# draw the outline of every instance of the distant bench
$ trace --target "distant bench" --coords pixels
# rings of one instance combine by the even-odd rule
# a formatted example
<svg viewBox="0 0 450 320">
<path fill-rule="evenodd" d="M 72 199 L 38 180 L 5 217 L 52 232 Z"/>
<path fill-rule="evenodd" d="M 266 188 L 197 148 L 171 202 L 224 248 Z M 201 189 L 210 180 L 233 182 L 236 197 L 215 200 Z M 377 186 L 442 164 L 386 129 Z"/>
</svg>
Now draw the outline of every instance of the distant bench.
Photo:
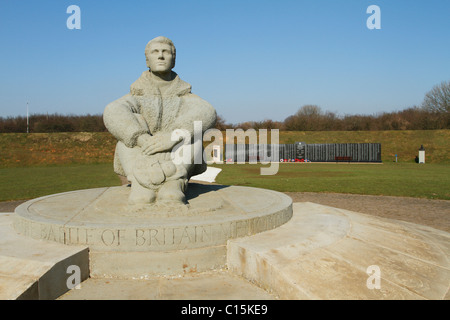
<svg viewBox="0 0 450 320">
<path fill-rule="evenodd" d="M 340 156 L 342 157 L 335 157 L 335 161 L 352 161 L 352 157 L 348 157 L 344 156 L 345 157 Z"/>
</svg>

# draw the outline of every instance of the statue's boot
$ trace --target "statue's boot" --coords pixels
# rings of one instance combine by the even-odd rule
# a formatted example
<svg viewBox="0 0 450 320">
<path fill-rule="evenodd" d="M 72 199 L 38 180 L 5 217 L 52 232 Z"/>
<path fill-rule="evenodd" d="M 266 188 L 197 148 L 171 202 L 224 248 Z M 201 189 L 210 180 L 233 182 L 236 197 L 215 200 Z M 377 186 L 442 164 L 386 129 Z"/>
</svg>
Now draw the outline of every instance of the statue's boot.
<svg viewBox="0 0 450 320">
<path fill-rule="evenodd" d="M 137 182 L 135 178 L 130 178 L 131 184 L 131 189 L 130 194 L 128 199 L 128 203 L 132 205 L 137 204 L 147 204 L 152 203 L 155 201 L 156 195 L 155 191 L 144 187 Z"/>
<path fill-rule="evenodd" d="M 154 157 L 144 156 L 140 155 L 135 161 L 133 169 L 133 174 L 136 180 L 143 186 L 152 189 L 164 182 L 166 177 L 159 161 Z"/>
<path fill-rule="evenodd" d="M 158 202 L 170 203 L 179 204 L 186 204 L 186 200 L 184 192 L 185 186 L 184 179 L 178 179 L 176 180 L 166 181 L 161 187 L 158 192 L 157 199 Z"/>
</svg>

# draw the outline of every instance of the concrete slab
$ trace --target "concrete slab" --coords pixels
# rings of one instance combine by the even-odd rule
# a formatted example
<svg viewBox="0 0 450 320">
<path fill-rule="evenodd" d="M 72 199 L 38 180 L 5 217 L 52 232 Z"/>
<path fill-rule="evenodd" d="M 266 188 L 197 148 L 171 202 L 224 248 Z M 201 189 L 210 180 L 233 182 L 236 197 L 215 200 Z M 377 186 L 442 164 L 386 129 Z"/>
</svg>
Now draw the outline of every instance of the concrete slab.
<svg viewBox="0 0 450 320">
<path fill-rule="evenodd" d="M 450 244 L 450 234 L 433 228 L 395 220 L 381 218 L 311 203 L 294 203 L 292 219 L 278 228 L 249 236 L 228 240 L 225 253 L 228 268 L 202 272 L 188 268 L 183 276 L 149 276 L 133 279 L 104 278 L 99 273 L 81 283 L 81 288 L 67 291 L 67 266 L 71 264 L 88 266 L 87 247 L 74 247 L 46 241 L 32 239 L 16 234 L 12 227 L 12 213 L 0 214 L 0 299 L 54 299 L 58 297 L 62 300 L 105 299 L 195 300 L 200 299 L 218 300 L 311 299 L 363 299 L 367 300 L 450 299 L 450 264 L 449 260 Z M 368 270 L 372 265 L 379 269 L 379 287 L 372 285 L 377 283 L 377 275 Z M 85 270 L 83 279 L 88 278 L 89 270 Z"/>
<path fill-rule="evenodd" d="M 165 275 L 177 275 L 192 271 L 199 272 L 224 267 L 226 262 L 226 240 L 253 234 L 275 228 L 289 220 L 292 215 L 292 199 L 282 193 L 264 189 L 235 186 L 207 185 L 190 183 L 186 194 L 187 204 L 173 206 L 156 203 L 137 208 L 128 204 L 130 190 L 127 186 L 81 190 L 51 195 L 27 201 L 16 208 L 14 218 L 14 230 L 33 239 L 51 241 L 67 245 L 84 245 L 89 247 L 91 262 L 91 274 L 97 276 L 131 278 Z"/>
<path fill-rule="evenodd" d="M 91 278 L 83 282 L 80 289 L 74 289 L 61 296 L 58 300 L 174 300 L 248 300 L 252 299 L 257 300 L 272 300 L 278 298 L 255 285 L 242 278 L 232 274 L 223 269 L 215 271 L 170 278 L 166 277 L 153 278 L 142 280 L 130 280 Z"/>
<path fill-rule="evenodd" d="M 447 299 L 450 282 L 449 246 L 450 234 L 442 231 L 405 222 L 379 218 L 349 211 L 310 203 L 293 203 L 294 214 L 290 221 L 279 228 L 248 237 L 228 240 L 227 261 L 229 269 L 266 289 L 274 292 L 282 299 Z M 371 266 L 375 266 L 376 272 L 372 271 Z M 376 286 L 379 275 L 380 285 Z"/>
<path fill-rule="evenodd" d="M 0 213 L 0 300 L 27 299 L 54 299 L 69 290 L 66 283 L 71 273 L 67 274 L 67 268 L 72 265 L 80 266 L 80 280 L 82 281 L 88 278 L 89 274 L 89 253 L 87 247 L 77 246 L 66 246 L 59 244 L 36 240 L 23 236 L 17 234 L 12 227 L 13 219 L 13 213 Z"/>
<path fill-rule="evenodd" d="M 206 171 L 203 173 L 198 175 L 192 176 L 190 180 L 195 181 L 199 181 L 212 183 L 215 182 L 215 179 L 217 176 L 222 170 L 222 169 L 208 166 Z"/>
</svg>

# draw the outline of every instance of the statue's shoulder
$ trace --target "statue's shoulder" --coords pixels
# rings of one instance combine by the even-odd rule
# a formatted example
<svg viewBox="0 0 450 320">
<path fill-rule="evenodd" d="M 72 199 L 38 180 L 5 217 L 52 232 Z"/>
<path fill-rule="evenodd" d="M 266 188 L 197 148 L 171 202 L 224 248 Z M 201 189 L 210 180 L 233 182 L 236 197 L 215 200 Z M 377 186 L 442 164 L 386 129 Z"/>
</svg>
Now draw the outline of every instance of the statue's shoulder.
<svg viewBox="0 0 450 320">
<path fill-rule="evenodd" d="M 151 80 L 149 71 L 147 70 L 148 71 L 144 71 L 141 75 L 135 82 L 131 84 L 130 89 L 130 94 L 134 96 L 142 96 L 150 94 L 155 94 L 155 91 L 156 92 Z"/>
<path fill-rule="evenodd" d="M 195 94 L 191 92 L 186 94 L 182 97 L 185 99 L 186 103 L 199 105 L 200 106 L 203 108 L 213 108 L 211 104 L 202 98 Z"/>
<path fill-rule="evenodd" d="M 209 128 L 213 127 L 216 121 L 217 116 L 216 111 L 212 105 L 208 102 L 197 95 L 192 93 L 190 93 L 183 96 L 185 106 L 190 118 L 194 118 L 194 119 L 203 121 L 206 127 Z"/>
<path fill-rule="evenodd" d="M 105 111 L 108 110 L 114 110 L 117 108 L 127 107 L 133 111 L 133 112 L 137 112 L 138 105 L 137 101 L 135 97 L 129 93 L 109 103 L 106 107 Z"/>
</svg>

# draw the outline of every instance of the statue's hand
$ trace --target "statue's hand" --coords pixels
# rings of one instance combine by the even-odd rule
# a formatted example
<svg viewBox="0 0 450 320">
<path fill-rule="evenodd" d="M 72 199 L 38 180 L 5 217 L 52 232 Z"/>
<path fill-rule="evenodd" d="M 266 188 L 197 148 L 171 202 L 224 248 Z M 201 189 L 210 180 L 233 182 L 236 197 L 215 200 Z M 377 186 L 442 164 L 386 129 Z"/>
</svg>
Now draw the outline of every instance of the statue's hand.
<svg viewBox="0 0 450 320">
<path fill-rule="evenodd" d="M 145 155 L 152 155 L 160 152 L 171 151 L 172 149 L 180 140 L 176 141 L 172 141 L 170 133 L 161 133 L 163 134 L 158 134 L 151 136 L 147 134 L 141 135 L 138 139 L 138 144 L 142 149 L 142 153 Z"/>
</svg>

